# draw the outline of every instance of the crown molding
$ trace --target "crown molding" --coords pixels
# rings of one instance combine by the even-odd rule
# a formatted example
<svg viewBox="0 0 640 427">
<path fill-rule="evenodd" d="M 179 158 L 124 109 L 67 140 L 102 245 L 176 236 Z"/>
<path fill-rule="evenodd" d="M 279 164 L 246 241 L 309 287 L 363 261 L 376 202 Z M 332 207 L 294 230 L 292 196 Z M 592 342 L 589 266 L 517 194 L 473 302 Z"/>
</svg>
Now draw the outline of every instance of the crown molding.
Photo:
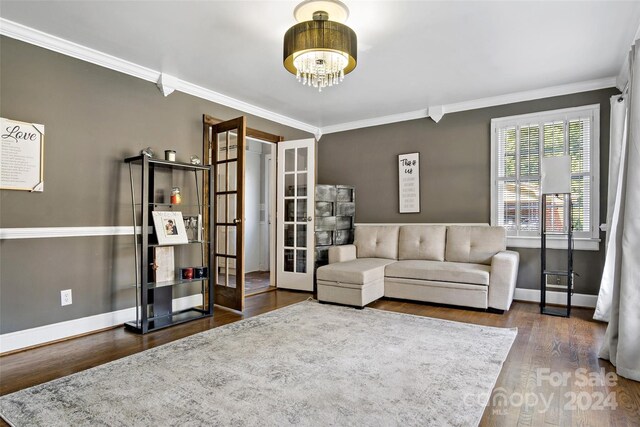
<svg viewBox="0 0 640 427">
<path fill-rule="evenodd" d="M 616 76 L 550 87 L 472 100 L 438 106 L 432 106 L 426 109 L 417 110 L 403 113 L 345 123 L 321 127 L 322 134 L 327 134 L 411 120 L 429 117 L 429 112 L 431 108 L 443 115 L 449 113 L 459 112 L 527 101 L 608 88 L 616 86 Z"/>
<path fill-rule="evenodd" d="M 0 17 L 0 34 L 15 39 L 53 51 L 148 81 L 155 84 L 160 80 L 162 72 L 150 69 L 114 56 L 61 38 Z M 278 123 L 314 134 L 318 132 L 317 127 L 245 102 L 176 78 L 172 82 L 172 89 L 191 95 Z"/>
<path fill-rule="evenodd" d="M 172 83 L 172 88 L 178 91 L 291 127 L 311 133 L 319 140 L 322 135 L 363 128 L 429 117 L 429 108 L 321 127 L 317 127 L 205 88 L 177 78 Z M 12 38 L 129 75 L 151 82 L 155 84 L 160 80 L 162 73 L 64 39 L 40 31 L 0 17 L 0 34 Z M 606 78 L 503 95 L 431 107 L 444 114 L 483 108 L 550 97 L 601 89 L 616 86 L 616 76 Z"/>
<path fill-rule="evenodd" d="M 151 82 L 157 82 L 161 73 L 119 58 L 81 45 L 0 17 L 0 34 L 15 39 L 50 50 L 78 59 L 133 76 Z"/>
<path fill-rule="evenodd" d="M 232 108 L 257 116 L 297 129 L 305 131 L 309 133 L 314 134 L 318 131 L 318 127 L 296 120 L 291 118 L 239 100 L 182 80 L 177 79 L 175 90 L 217 103 Z"/>
<path fill-rule="evenodd" d="M 334 125 L 325 126 L 321 128 L 321 132 L 323 135 L 345 131 L 376 126 L 428 117 L 428 109 L 421 109 L 414 111 L 366 119 Z"/>
<path fill-rule="evenodd" d="M 605 78 L 573 83 L 532 90 L 473 100 L 449 104 L 444 106 L 445 112 L 449 113 L 465 111 L 503 105 L 516 103 L 577 93 L 615 87 L 616 81 L 616 76 L 611 76 Z"/>
</svg>

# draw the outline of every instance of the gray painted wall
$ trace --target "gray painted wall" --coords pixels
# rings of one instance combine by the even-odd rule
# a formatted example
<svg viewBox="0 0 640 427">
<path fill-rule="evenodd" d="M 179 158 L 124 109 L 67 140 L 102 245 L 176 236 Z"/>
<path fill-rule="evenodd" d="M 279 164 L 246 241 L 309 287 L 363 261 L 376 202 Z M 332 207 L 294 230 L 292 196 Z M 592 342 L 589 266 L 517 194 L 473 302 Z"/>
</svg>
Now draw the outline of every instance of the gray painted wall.
<svg viewBox="0 0 640 427">
<path fill-rule="evenodd" d="M 132 224 L 128 170 L 123 161 L 125 157 L 137 154 L 142 147 L 151 146 L 159 153 L 168 148 L 177 150 L 178 160 L 187 160 L 191 154 L 202 154 L 202 113 L 222 119 L 230 119 L 245 114 L 250 127 L 293 139 L 309 137 L 308 133 L 293 129 L 188 95 L 175 92 L 165 99 L 154 84 L 5 37 L 0 37 L 0 115 L 4 118 L 45 124 L 45 191 L 41 193 L 1 190 L 0 195 L 0 227 L 123 226 Z M 114 237 L 63 238 L 0 241 L 0 334 L 112 311 L 135 306 L 132 237 Z M 60 308 L 60 289 L 73 289 L 73 305 Z"/>
<path fill-rule="evenodd" d="M 427 223 L 467 222 L 490 223 L 490 120 L 494 118 L 599 103 L 601 107 L 600 128 L 600 193 L 601 197 L 600 218 L 604 222 L 606 207 L 606 199 L 610 108 L 609 97 L 620 92 L 613 88 L 596 91 L 481 109 L 445 115 L 437 125 L 430 119 L 422 119 L 325 135 L 318 144 L 318 184 L 352 184 L 357 188 L 356 209 L 356 221 L 363 223 L 405 222 L 410 223 L 422 222 Z M 420 180 L 421 213 L 413 214 L 398 214 L 398 183 L 397 154 L 420 152 Z M 579 275 L 575 282 L 576 293 L 597 294 L 604 261 L 604 244 L 599 251 L 575 251 L 574 268 Z M 518 249 L 521 255 L 518 288 L 539 289 L 539 265 L 540 251 L 536 249 Z M 555 263 L 566 257 L 566 251 L 554 250 L 549 255 Z"/>
</svg>

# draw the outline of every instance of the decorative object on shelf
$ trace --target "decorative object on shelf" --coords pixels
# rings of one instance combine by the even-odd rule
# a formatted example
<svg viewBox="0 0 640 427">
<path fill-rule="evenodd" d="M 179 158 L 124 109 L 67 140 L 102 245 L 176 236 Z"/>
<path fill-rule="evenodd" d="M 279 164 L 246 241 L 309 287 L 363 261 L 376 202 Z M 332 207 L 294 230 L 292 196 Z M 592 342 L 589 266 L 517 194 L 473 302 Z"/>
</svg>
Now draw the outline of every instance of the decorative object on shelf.
<svg viewBox="0 0 640 427">
<path fill-rule="evenodd" d="M 180 268 L 181 275 L 180 277 L 185 280 L 190 280 L 194 278 L 194 269 L 195 268 L 191 267 Z"/>
<path fill-rule="evenodd" d="M 312 86 L 320 91 L 325 87 L 339 84 L 347 74 L 355 69 L 357 62 L 357 37 L 354 31 L 343 23 L 349 16 L 348 7 L 343 3 L 336 0 L 308 0 L 299 4 L 294 11 L 294 16 L 298 23 L 285 32 L 283 53 L 284 67 L 295 76 L 304 85 Z"/>
<path fill-rule="evenodd" d="M 180 204 L 182 201 L 181 195 L 179 187 L 172 187 L 170 199 L 170 203 L 173 204 Z"/>
<path fill-rule="evenodd" d="M 315 268 L 328 264 L 328 248 L 333 245 L 353 244 L 355 215 L 355 190 L 354 186 L 336 185 L 317 185 L 315 192 Z"/>
<path fill-rule="evenodd" d="M 0 189 L 15 190 L 23 190 L 33 192 L 43 192 L 43 182 L 44 176 L 43 172 L 44 152 L 44 125 L 17 121 L 4 118 L 0 118 L 0 168 L 1 174 Z"/>
<path fill-rule="evenodd" d="M 150 158 L 153 158 L 155 154 L 152 148 L 153 147 L 146 147 L 140 151 L 140 154 L 146 156 Z"/>
<path fill-rule="evenodd" d="M 172 281 L 175 277 L 174 247 L 169 246 L 167 247 L 154 247 L 154 256 L 153 263 L 150 265 L 151 269 L 150 273 L 151 280 L 157 283 L 160 282 Z"/>
<path fill-rule="evenodd" d="M 176 151 L 174 150 L 165 150 L 165 160 L 175 162 L 176 160 Z"/>
<path fill-rule="evenodd" d="M 398 155 L 399 167 L 399 213 L 420 213 L 420 174 L 419 153 L 411 153 L 409 154 L 402 154 Z"/>
<path fill-rule="evenodd" d="M 196 155 L 192 155 L 190 158 L 190 163 L 194 165 L 200 165 L 201 163 L 201 159 Z"/>
<path fill-rule="evenodd" d="M 182 213 L 178 211 L 154 211 L 153 214 L 154 226 L 159 245 L 167 245 L 184 244 L 188 243 L 187 236 L 183 220 Z"/>
<path fill-rule="evenodd" d="M 194 267 L 193 273 L 195 279 L 204 278 L 208 277 L 208 268 L 205 266 Z"/>
<path fill-rule="evenodd" d="M 202 215 L 198 214 L 199 215 L 187 215 L 183 216 L 187 236 L 190 241 L 202 241 Z"/>
</svg>

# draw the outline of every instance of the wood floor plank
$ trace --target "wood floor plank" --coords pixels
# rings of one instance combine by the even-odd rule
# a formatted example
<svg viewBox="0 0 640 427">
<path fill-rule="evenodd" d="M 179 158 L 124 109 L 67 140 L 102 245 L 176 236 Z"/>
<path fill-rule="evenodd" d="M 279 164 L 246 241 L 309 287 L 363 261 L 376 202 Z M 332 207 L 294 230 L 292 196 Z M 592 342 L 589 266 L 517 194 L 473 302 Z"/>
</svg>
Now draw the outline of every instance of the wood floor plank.
<svg viewBox="0 0 640 427">
<path fill-rule="evenodd" d="M 470 310 L 388 299 L 383 299 L 370 304 L 372 308 L 488 326 L 518 328 L 518 335 L 505 362 L 481 421 L 481 426 L 628 426 L 640 426 L 640 383 L 617 376 L 614 385 L 592 386 L 580 386 L 575 372 L 579 368 L 591 373 L 615 372 L 615 368 L 608 362 L 596 357 L 604 336 L 605 325 L 592 320 L 593 310 L 576 308 L 569 319 L 540 315 L 536 304 L 515 302 L 510 310 L 503 315 L 476 310 Z M 247 297 L 244 313 L 217 308 L 212 318 L 202 319 L 161 330 L 142 336 L 128 332 L 121 328 L 112 329 L 54 344 L 0 357 L 0 395 L 6 394 L 55 379 L 229 323 L 251 317 L 306 300 L 310 297 L 310 293 L 279 290 Z M 582 393 L 584 400 L 600 393 L 612 393 L 618 406 L 614 409 L 600 409 L 585 404 L 573 411 L 566 410 L 567 397 Z M 565 375 L 569 379 L 556 386 L 548 378 Z M 547 411 L 539 400 L 536 405 L 533 396 L 553 402 Z M 506 405 L 498 405 L 506 399 Z"/>
</svg>

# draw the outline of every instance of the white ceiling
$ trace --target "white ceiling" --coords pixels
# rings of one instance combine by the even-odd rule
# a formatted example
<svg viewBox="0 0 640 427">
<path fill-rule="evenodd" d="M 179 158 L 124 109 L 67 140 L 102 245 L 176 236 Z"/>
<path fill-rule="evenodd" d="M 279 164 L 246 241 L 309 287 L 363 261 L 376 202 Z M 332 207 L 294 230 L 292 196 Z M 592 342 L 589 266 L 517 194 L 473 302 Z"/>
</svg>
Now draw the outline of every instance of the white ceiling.
<svg viewBox="0 0 640 427">
<path fill-rule="evenodd" d="M 1 1 L 0 14 L 2 18 L 169 75 L 252 105 L 315 127 L 322 127 L 425 109 L 430 107 L 613 77 L 617 76 L 640 24 L 640 2 L 528 1 L 344 1 L 350 9 L 348 24 L 357 33 L 359 42 L 358 67 L 337 87 L 328 88 L 322 92 L 301 85 L 282 67 L 282 42 L 285 31 L 296 22 L 291 14 L 298 1 Z"/>
</svg>

